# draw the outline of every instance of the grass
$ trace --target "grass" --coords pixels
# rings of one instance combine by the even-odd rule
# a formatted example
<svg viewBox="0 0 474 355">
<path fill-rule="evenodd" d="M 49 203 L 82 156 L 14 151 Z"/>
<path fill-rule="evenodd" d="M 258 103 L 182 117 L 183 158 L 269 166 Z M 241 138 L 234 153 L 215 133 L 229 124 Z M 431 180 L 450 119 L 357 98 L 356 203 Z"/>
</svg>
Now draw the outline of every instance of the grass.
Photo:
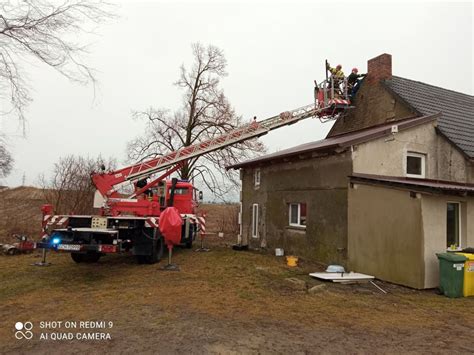
<svg viewBox="0 0 474 355">
<path fill-rule="evenodd" d="M 14 345 L 11 333 L 11 325 L 20 318 L 38 322 L 42 320 L 80 320 L 101 319 L 114 321 L 122 332 L 134 334 L 145 325 L 153 329 L 178 318 L 193 314 L 224 322 L 264 322 L 269 320 L 282 323 L 286 326 L 302 326 L 314 329 L 345 328 L 377 333 L 384 329 L 394 328 L 404 331 L 445 327 L 451 322 L 455 324 L 474 324 L 474 298 L 450 299 L 438 295 L 432 291 L 417 291 L 388 284 L 381 285 L 390 292 L 386 295 L 382 294 L 369 284 L 360 286 L 328 284 L 325 291 L 315 294 L 294 290 L 287 286 L 284 278 L 295 277 L 304 280 L 310 285 L 316 283 L 305 275 L 315 267 L 289 269 L 279 258 L 250 252 L 236 252 L 229 249 L 217 248 L 208 253 L 198 253 L 188 250 L 177 250 L 173 261 L 180 266 L 181 272 L 159 272 L 160 265 L 137 265 L 133 258 L 125 256 L 108 256 L 96 264 L 74 264 L 67 254 L 53 254 L 48 257 L 53 266 L 43 268 L 30 266 L 40 259 L 33 255 L 0 257 L 0 312 L 3 316 L 0 322 L 0 339 L 7 339 L 7 344 Z"/>
</svg>

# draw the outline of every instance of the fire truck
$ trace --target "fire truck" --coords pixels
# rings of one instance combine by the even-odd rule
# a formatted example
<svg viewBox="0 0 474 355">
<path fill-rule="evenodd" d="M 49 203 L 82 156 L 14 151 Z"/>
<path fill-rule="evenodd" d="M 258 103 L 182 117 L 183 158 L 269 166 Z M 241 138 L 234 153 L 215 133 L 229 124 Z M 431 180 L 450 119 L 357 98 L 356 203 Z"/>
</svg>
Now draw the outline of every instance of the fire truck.
<svg viewBox="0 0 474 355">
<path fill-rule="evenodd" d="M 53 205 L 43 205 L 42 236 L 40 241 L 23 240 L 20 244 L 22 250 L 43 249 L 43 256 L 49 250 L 69 252 L 73 261 L 80 263 L 96 263 L 103 255 L 115 253 L 132 253 L 139 263 L 154 264 L 162 258 L 166 244 L 171 254 L 172 245 L 181 244 L 190 248 L 197 234 L 204 233 L 202 216 L 197 215 L 196 209 L 202 198 L 202 192 L 197 190 L 191 182 L 170 177 L 189 160 L 249 139 L 260 137 L 271 131 L 311 117 L 317 117 L 323 122 L 337 118 L 343 112 L 351 107 L 347 92 L 336 94 L 331 79 L 327 79 L 315 86 L 315 103 L 286 112 L 260 121 L 253 121 L 241 127 L 229 131 L 215 138 L 182 148 L 160 157 L 142 162 L 114 171 L 105 171 L 105 167 L 91 176 L 96 189 L 93 205 L 101 211 L 96 215 L 55 215 Z M 179 240 L 170 241 L 160 228 L 164 213 L 169 207 L 179 211 L 181 235 Z M 125 184 L 133 186 L 133 191 L 125 195 L 121 190 Z"/>
</svg>

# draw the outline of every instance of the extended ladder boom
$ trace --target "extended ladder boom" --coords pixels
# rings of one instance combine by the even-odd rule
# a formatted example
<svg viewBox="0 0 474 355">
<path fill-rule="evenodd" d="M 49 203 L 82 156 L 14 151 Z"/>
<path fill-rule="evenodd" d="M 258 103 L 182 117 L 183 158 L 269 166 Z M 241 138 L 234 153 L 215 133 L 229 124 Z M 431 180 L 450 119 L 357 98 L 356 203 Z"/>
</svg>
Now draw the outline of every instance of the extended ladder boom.
<svg viewBox="0 0 474 355">
<path fill-rule="evenodd" d="M 286 125 L 290 125 L 304 119 L 315 116 L 322 110 L 315 107 L 314 103 L 291 111 L 284 112 L 279 115 L 257 122 L 257 120 L 245 126 L 237 128 L 217 137 L 191 146 L 185 147 L 161 157 L 145 162 L 137 164 L 130 168 L 130 172 L 126 178 L 128 180 L 135 180 L 165 169 L 180 162 L 209 153 L 240 142 L 265 135 L 270 131 Z"/>
<path fill-rule="evenodd" d="M 284 126 L 293 124 L 299 121 L 310 117 L 329 118 L 335 118 L 341 111 L 333 100 L 316 100 L 316 104 L 312 104 L 295 109 L 290 111 L 286 111 L 280 114 L 258 122 L 254 121 L 242 127 L 237 128 L 209 140 L 185 147 L 162 156 L 121 169 L 109 173 L 104 172 L 91 174 L 93 181 L 101 195 L 105 197 L 119 197 L 117 190 L 117 186 L 126 181 L 137 181 L 141 179 L 146 178 L 157 172 L 168 169 L 159 180 L 177 170 L 181 164 L 188 160 L 234 144 L 265 135 L 270 131 Z M 344 103 L 343 108 L 348 107 Z M 147 188 L 154 184 L 150 184 Z"/>
</svg>

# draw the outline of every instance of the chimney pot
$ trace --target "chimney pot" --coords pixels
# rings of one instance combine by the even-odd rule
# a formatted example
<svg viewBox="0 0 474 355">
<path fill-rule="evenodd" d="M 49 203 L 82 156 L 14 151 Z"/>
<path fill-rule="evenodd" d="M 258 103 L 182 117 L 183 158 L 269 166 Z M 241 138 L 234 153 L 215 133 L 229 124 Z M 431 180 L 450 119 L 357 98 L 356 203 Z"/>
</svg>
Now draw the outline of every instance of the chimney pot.
<svg viewBox="0 0 474 355">
<path fill-rule="evenodd" d="M 384 53 L 372 59 L 368 60 L 368 70 L 367 81 L 371 84 L 377 83 L 382 80 L 391 79 L 392 75 L 392 55 Z"/>
</svg>

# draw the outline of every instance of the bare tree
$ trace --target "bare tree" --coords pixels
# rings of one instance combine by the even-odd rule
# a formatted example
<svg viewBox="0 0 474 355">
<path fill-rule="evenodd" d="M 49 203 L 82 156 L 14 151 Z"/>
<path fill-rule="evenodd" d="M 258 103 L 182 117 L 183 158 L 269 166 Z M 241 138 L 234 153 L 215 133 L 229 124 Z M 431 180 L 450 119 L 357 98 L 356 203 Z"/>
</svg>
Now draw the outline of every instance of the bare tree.
<svg viewBox="0 0 474 355">
<path fill-rule="evenodd" d="M 7 176 L 10 172 L 12 168 L 13 164 L 13 159 L 10 153 L 6 148 L 3 140 L 1 136 L 0 137 L 0 178 L 3 178 Z"/>
<path fill-rule="evenodd" d="M 84 64 L 81 55 L 85 53 L 87 48 L 76 43 L 76 38 L 79 33 L 87 32 L 88 24 L 97 24 L 112 16 L 107 9 L 109 5 L 100 0 L 65 0 L 59 5 L 55 5 L 53 1 L 35 0 L 0 0 L 0 97 L 9 100 L 13 110 L 20 120 L 24 120 L 24 111 L 31 99 L 27 82 L 21 65 L 29 59 L 36 60 L 56 70 L 69 79 L 84 84 L 95 83 L 96 79 L 91 68 Z"/>
<path fill-rule="evenodd" d="M 128 143 L 128 156 L 131 161 L 143 160 L 166 154 L 172 151 L 210 139 L 242 125 L 243 121 L 241 117 L 237 116 L 220 86 L 220 79 L 227 75 L 226 70 L 227 62 L 221 49 L 211 45 L 206 47 L 196 42 L 192 47 L 194 62 L 189 70 L 183 64 L 180 69 L 180 77 L 174 84 L 183 91 L 183 102 L 181 108 L 173 112 L 166 109 L 159 109 L 151 108 L 146 111 L 133 113 L 135 118 L 144 119 L 146 123 L 145 133 Z M 254 139 L 190 160 L 180 169 L 179 174 L 182 179 L 192 179 L 199 176 L 211 191 L 218 195 L 222 196 L 226 193 L 225 178 L 229 178 L 232 182 L 236 182 L 235 172 L 226 172 L 224 167 L 240 160 L 255 156 L 259 152 L 264 152 L 265 148 L 259 140 Z"/>
<path fill-rule="evenodd" d="M 110 10 L 111 6 L 101 0 L 64 0 L 60 3 L 52 1 L 40 0 L 0 0 L 0 115 L 12 114 L 20 120 L 24 130 L 25 111 L 32 99 L 30 92 L 30 86 L 24 68 L 24 64 L 29 63 L 39 62 L 54 69 L 72 81 L 83 84 L 92 84 L 95 88 L 96 79 L 92 69 L 84 63 L 81 56 L 87 52 L 86 47 L 75 42 L 79 33 L 89 32 L 89 25 L 95 25 L 113 16 Z M 7 175 L 11 169 L 12 161 L 11 154 L 0 140 L 0 171 L 3 176 Z"/>
<path fill-rule="evenodd" d="M 92 214 L 93 197 L 95 189 L 91 179 L 91 173 L 98 171 L 103 164 L 107 170 L 114 170 L 116 163 L 111 159 L 105 160 L 100 156 L 95 159 L 71 155 L 62 158 L 54 165 L 53 173 L 51 177 L 40 176 L 39 180 L 45 197 L 46 201 L 54 206 L 56 213 L 65 213 L 88 214 Z"/>
</svg>

